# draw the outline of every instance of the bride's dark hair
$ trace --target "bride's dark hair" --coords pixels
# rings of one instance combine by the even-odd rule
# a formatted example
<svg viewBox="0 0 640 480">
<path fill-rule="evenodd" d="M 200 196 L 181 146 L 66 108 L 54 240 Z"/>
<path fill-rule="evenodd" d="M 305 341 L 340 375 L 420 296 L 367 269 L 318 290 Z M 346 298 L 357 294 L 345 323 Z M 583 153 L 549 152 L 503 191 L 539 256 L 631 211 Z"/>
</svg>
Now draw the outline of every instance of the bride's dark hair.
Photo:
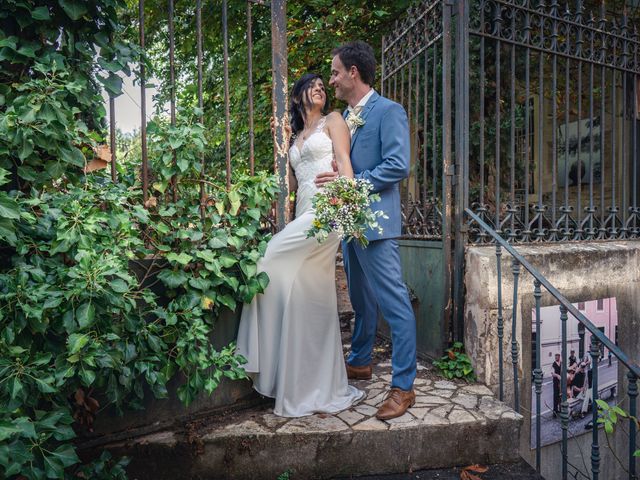
<svg viewBox="0 0 640 480">
<path fill-rule="evenodd" d="M 295 82 L 292 90 L 290 102 L 290 122 L 293 135 L 295 137 L 299 131 L 303 130 L 304 126 L 306 108 L 311 105 L 311 97 L 309 91 L 316 79 L 322 79 L 320 75 L 313 73 L 307 73 Z M 327 114 L 329 109 L 329 100 L 327 95 L 322 111 L 323 114 Z"/>
</svg>

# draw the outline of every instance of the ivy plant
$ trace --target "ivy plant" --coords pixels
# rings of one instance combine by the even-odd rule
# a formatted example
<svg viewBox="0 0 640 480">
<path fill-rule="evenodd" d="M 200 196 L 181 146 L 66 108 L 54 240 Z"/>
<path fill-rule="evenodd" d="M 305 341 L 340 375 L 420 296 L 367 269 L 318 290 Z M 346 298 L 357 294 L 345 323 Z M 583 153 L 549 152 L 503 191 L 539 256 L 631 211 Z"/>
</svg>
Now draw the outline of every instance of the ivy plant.
<svg viewBox="0 0 640 480">
<path fill-rule="evenodd" d="M 120 183 L 115 184 L 105 175 L 84 176 L 83 169 L 97 144 L 104 143 L 106 122 L 101 89 L 114 96 L 120 94 L 121 74 L 132 74 L 129 64 L 141 58 L 140 51 L 123 39 L 119 15 L 128 8 L 125 0 L 5 0 L 0 7 L 0 277 L 0 478 L 68 478 L 125 479 L 126 459 L 113 459 L 106 453 L 83 466 L 76 450 L 79 435 L 93 428 L 95 416 L 144 406 L 145 391 L 159 398 L 168 396 L 167 383 L 176 378 L 178 397 L 187 405 L 203 392 L 213 393 L 223 378 L 238 379 L 246 376 L 233 343 L 216 350 L 212 345 L 216 318 L 263 291 L 269 278 L 256 267 L 269 239 L 267 220 L 278 185 L 272 175 L 235 176 L 229 189 L 210 155 L 204 126 L 196 121 L 201 111 L 182 111 L 175 126 L 159 120 L 149 126 L 149 159 L 151 186 L 148 198 L 143 198 L 138 160 L 119 165 Z M 205 178 L 201 168 L 204 157 L 209 164 Z"/>
<path fill-rule="evenodd" d="M 223 309 L 232 309 L 262 291 L 269 281 L 265 274 L 257 272 L 257 263 L 269 237 L 261 232 L 262 218 L 270 207 L 277 186 L 271 176 L 236 177 L 232 191 L 221 187 L 209 199 L 203 223 L 200 207 L 185 200 L 147 210 L 139 204 L 140 191 L 89 179 L 83 185 L 65 184 L 55 191 L 13 198 L 21 220 L 14 232 L 14 254 L 9 268 L 0 272 L 0 450 L 0 475 L 22 474 L 28 478 L 59 478 L 79 461 L 72 442 L 79 427 L 90 428 L 96 414 L 110 405 L 117 410 L 142 407 L 145 385 L 159 398 L 167 396 L 166 383 L 176 375 L 183 379 L 177 395 L 187 405 L 202 391 L 213 392 L 223 377 L 234 379 L 243 378 L 242 359 L 236 355 L 233 343 L 217 352 L 210 343 L 215 320 Z M 151 274 L 165 287 L 162 302 L 152 290 Z M 131 269 L 137 261 L 148 267 L 136 276 Z"/>
<path fill-rule="evenodd" d="M 78 0 L 5 0 L 0 7 L 0 166 L 12 173 L 13 186 L 25 191 L 34 186 L 39 187 L 62 176 L 80 173 L 86 161 L 92 159 L 92 147 L 104 141 L 105 109 L 101 93 L 103 87 L 110 95 L 119 96 L 123 82 L 118 74 L 131 75 L 129 63 L 140 60 L 140 53 L 134 44 L 121 40 L 123 28 L 118 20 L 118 12 L 126 7 L 125 0 L 104 0 L 89 2 Z"/>
<path fill-rule="evenodd" d="M 445 350 L 445 354 L 439 360 L 435 360 L 433 363 L 444 377 L 448 379 L 452 379 L 457 378 L 469 381 L 475 381 L 475 376 L 470 359 L 466 353 L 464 353 L 464 348 L 462 342 L 454 342 L 454 344 L 449 348 Z"/>
</svg>

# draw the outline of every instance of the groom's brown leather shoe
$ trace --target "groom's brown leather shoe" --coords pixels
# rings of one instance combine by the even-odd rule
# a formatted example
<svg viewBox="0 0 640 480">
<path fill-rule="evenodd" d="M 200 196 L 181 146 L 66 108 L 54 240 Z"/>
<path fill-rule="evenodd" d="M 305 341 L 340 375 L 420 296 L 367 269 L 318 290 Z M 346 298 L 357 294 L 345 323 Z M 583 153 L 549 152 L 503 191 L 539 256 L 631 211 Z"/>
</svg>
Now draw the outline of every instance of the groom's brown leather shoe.
<svg viewBox="0 0 640 480">
<path fill-rule="evenodd" d="M 363 366 L 353 366 L 345 362 L 347 374 L 348 379 L 355 380 L 370 380 L 372 377 L 372 368 L 371 364 Z"/>
<path fill-rule="evenodd" d="M 406 391 L 396 388 L 392 388 L 387 395 L 385 400 L 376 413 L 376 417 L 381 420 L 387 420 L 401 416 L 407 411 L 407 409 L 415 404 L 415 393 L 413 389 Z"/>
</svg>

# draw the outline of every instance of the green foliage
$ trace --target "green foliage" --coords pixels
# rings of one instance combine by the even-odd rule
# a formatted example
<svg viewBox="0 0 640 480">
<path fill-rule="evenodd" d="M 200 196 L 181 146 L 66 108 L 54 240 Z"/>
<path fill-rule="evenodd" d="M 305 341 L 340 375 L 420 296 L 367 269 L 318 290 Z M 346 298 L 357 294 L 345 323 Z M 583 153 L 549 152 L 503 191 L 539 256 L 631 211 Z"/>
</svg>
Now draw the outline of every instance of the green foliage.
<svg viewBox="0 0 640 480">
<path fill-rule="evenodd" d="M 352 0 L 340 2 L 333 0 L 287 1 L 287 31 L 289 82 L 290 86 L 305 72 L 312 71 L 320 73 L 328 83 L 332 49 L 345 41 L 359 39 L 368 41 L 376 51 L 379 59 L 382 35 L 389 32 L 395 21 L 416 0 L 401 0 L 393 2 L 378 0 L 366 2 Z M 205 154 L 208 165 L 224 165 L 225 141 L 221 3 L 207 0 L 201 3 L 204 14 L 202 18 L 204 66 L 204 125 L 209 149 Z M 248 98 L 246 16 L 246 2 L 228 2 L 229 63 L 231 127 L 233 170 L 246 170 L 249 150 L 248 119 Z M 268 119 L 272 114 L 271 85 L 271 20 L 269 6 L 253 4 L 252 8 L 254 48 L 253 53 L 253 77 L 255 96 L 255 143 L 257 168 L 271 170 L 273 166 L 273 149 Z M 197 93 L 197 75 L 194 54 L 196 48 L 195 4 L 191 2 L 176 3 L 175 33 L 176 37 L 176 69 L 178 105 L 194 105 Z M 162 0 L 146 0 L 146 37 L 147 53 L 153 64 L 155 78 L 161 79 L 158 86 L 160 105 L 168 100 L 170 92 L 169 76 L 166 2 Z M 137 16 L 132 8 L 124 21 L 130 25 L 131 39 L 135 41 Z M 343 104 L 333 101 L 333 108 L 342 108 Z"/>
<path fill-rule="evenodd" d="M 38 187 L 65 174 L 79 174 L 87 159 L 92 159 L 92 147 L 103 140 L 104 118 L 104 107 L 100 89 L 104 87 L 109 93 L 116 96 L 120 94 L 122 81 L 116 73 L 130 74 L 129 63 L 139 56 L 136 48 L 118 39 L 117 9 L 126 6 L 123 0 L 104 0 L 97 2 L 86 2 L 75 0 L 46 1 L 42 0 L 6 0 L 0 9 L 0 167 L 12 172 L 14 186 L 26 192 L 31 185 Z"/>
<path fill-rule="evenodd" d="M 219 189 L 205 210 L 205 222 L 201 221 L 199 207 L 182 201 L 148 211 L 139 205 L 140 191 L 88 179 L 82 187 L 68 183 L 55 192 L 42 192 L 35 197 L 18 196 L 15 201 L 21 220 L 14 233 L 15 252 L 9 269 L 0 272 L 0 414 L 0 474 L 7 476 L 19 473 L 30 478 L 62 478 L 62 472 L 79 461 L 70 442 L 75 436 L 72 421 L 90 426 L 97 409 L 110 405 L 118 409 L 141 408 L 145 384 L 157 398 L 167 396 L 166 383 L 177 374 L 184 379 L 177 394 L 188 405 L 200 391 L 213 392 L 223 377 L 234 379 L 243 378 L 242 358 L 235 355 L 233 343 L 216 352 L 210 341 L 215 318 L 226 308 L 235 309 L 237 302 L 249 301 L 269 283 L 265 274 L 257 272 L 257 262 L 265 248 L 267 237 L 259 233 L 261 218 L 270 207 L 276 187 L 272 177 L 237 177 L 232 190 Z M 165 285 L 162 305 L 151 289 L 151 277 Z M 142 265 L 137 277 L 130 272 L 135 263 Z"/>
<path fill-rule="evenodd" d="M 66 171 L 77 172 L 86 164 L 85 153 L 78 146 L 94 144 L 86 124 L 76 114 L 80 111 L 68 103 L 69 96 L 78 92 L 83 87 L 76 83 L 69 81 L 69 72 L 65 70 L 57 71 L 56 63 L 52 65 L 50 70 L 42 64 L 37 64 L 32 68 L 39 76 L 16 86 L 7 95 L 9 104 L 0 118 L 0 137 L 4 139 L 0 148 L 0 161 L 4 166 L 18 165 L 17 170 L 20 181 L 41 184 L 51 179 L 60 177 Z"/>
<path fill-rule="evenodd" d="M 20 218 L 20 211 L 17 203 L 14 198 L 0 189 L 0 242 L 5 242 L 11 245 L 15 243 L 16 239 L 15 234 L 15 221 Z M 9 173 L 6 169 L 0 168 L 0 187 L 8 182 L 7 178 Z"/>
<path fill-rule="evenodd" d="M 76 476 L 82 478 L 89 478 L 92 480 L 126 480 L 127 477 L 125 469 L 129 462 L 126 458 L 120 459 L 116 461 L 113 459 L 108 451 L 104 451 L 101 455 L 92 465 L 81 467 Z"/>
<path fill-rule="evenodd" d="M 199 188 L 192 188 L 198 186 L 201 168 L 201 158 L 205 150 L 204 126 L 200 123 L 196 122 L 194 116 L 200 113 L 196 108 L 193 116 L 186 112 L 182 116 L 179 111 L 176 125 L 172 126 L 165 120 L 157 119 L 149 123 L 147 128 L 149 147 L 149 155 L 153 160 L 152 169 L 159 179 L 153 185 L 153 189 L 160 194 L 164 194 L 168 190 L 172 177 L 183 195 L 188 192 L 197 193 Z"/>
<path fill-rule="evenodd" d="M 618 418 L 630 418 L 629 414 L 616 405 L 610 405 L 606 402 L 597 398 L 596 402 L 598 406 L 598 423 L 604 425 L 605 432 L 609 434 L 613 433 L 614 427 L 617 424 Z M 634 419 L 637 424 L 637 419 Z"/>
<path fill-rule="evenodd" d="M 637 417 L 632 416 L 617 405 L 610 405 L 603 400 L 597 398 L 596 402 L 598 409 L 598 418 L 597 423 L 604 426 L 605 431 L 607 435 L 613 434 L 614 430 L 620 418 L 628 419 L 636 424 L 636 430 L 640 429 L 640 422 Z M 634 457 L 640 457 L 640 449 L 637 449 L 633 454 Z"/>
<path fill-rule="evenodd" d="M 0 74 L 0 243 L 3 254 L 0 278 L 0 476 L 35 479 L 77 476 L 100 479 L 125 478 L 126 460 L 113 461 L 107 454 L 82 467 L 73 443 L 78 433 L 91 426 L 98 412 L 142 408 L 145 390 L 160 398 L 167 396 L 167 381 L 178 378 L 178 397 L 187 405 L 201 392 L 212 393 L 223 378 L 236 379 L 245 377 L 233 343 L 217 350 L 211 344 L 215 320 L 222 312 L 250 299 L 265 288 L 269 279 L 256 268 L 269 236 L 263 232 L 264 216 L 270 209 L 277 186 L 274 177 L 237 175 L 229 191 L 211 175 L 203 184 L 200 173 L 202 155 L 207 147 L 203 126 L 193 121 L 194 115 L 181 115 L 176 128 L 160 122 L 149 126 L 149 148 L 153 195 L 144 207 L 138 173 L 131 162 L 120 165 L 121 184 L 115 185 L 98 174 L 87 178 L 80 173 L 96 142 L 101 142 L 105 113 L 98 87 L 100 83 L 113 95 L 119 91 L 119 82 L 111 73 L 128 70 L 126 63 L 136 51 L 118 40 L 107 42 L 109 35 L 118 33 L 115 8 L 124 4 L 118 1 L 88 2 L 61 0 L 54 2 L 4 2 L 1 10 L 0 61 L 5 68 Z"/>
<path fill-rule="evenodd" d="M 475 376 L 470 358 L 464 353 L 462 342 L 454 342 L 453 346 L 445 350 L 446 354 L 439 359 L 433 362 L 443 376 L 448 379 L 460 378 L 469 381 L 475 381 Z"/>
<path fill-rule="evenodd" d="M 277 477 L 277 480 L 290 480 L 292 475 L 292 471 L 289 469 L 288 469 L 285 471 Z"/>
</svg>

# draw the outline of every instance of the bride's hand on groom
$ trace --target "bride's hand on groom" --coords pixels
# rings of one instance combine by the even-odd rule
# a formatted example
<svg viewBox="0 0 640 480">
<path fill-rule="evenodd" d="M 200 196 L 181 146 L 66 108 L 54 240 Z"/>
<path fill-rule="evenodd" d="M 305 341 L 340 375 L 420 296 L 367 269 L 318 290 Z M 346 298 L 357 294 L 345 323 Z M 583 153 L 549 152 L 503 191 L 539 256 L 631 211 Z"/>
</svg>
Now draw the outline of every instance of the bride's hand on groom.
<svg viewBox="0 0 640 480">
<path fill-rule="evenodd" d="M 318 188 L 323 186 L 323 185 L 336 179 L 339 175 L 338 170 L 337 163 L 334 158 L 331 165 L 333 170 L 329 172 L 322 172 L 317 175 L 315 179 L 315 184 Z"/>
</svg>

